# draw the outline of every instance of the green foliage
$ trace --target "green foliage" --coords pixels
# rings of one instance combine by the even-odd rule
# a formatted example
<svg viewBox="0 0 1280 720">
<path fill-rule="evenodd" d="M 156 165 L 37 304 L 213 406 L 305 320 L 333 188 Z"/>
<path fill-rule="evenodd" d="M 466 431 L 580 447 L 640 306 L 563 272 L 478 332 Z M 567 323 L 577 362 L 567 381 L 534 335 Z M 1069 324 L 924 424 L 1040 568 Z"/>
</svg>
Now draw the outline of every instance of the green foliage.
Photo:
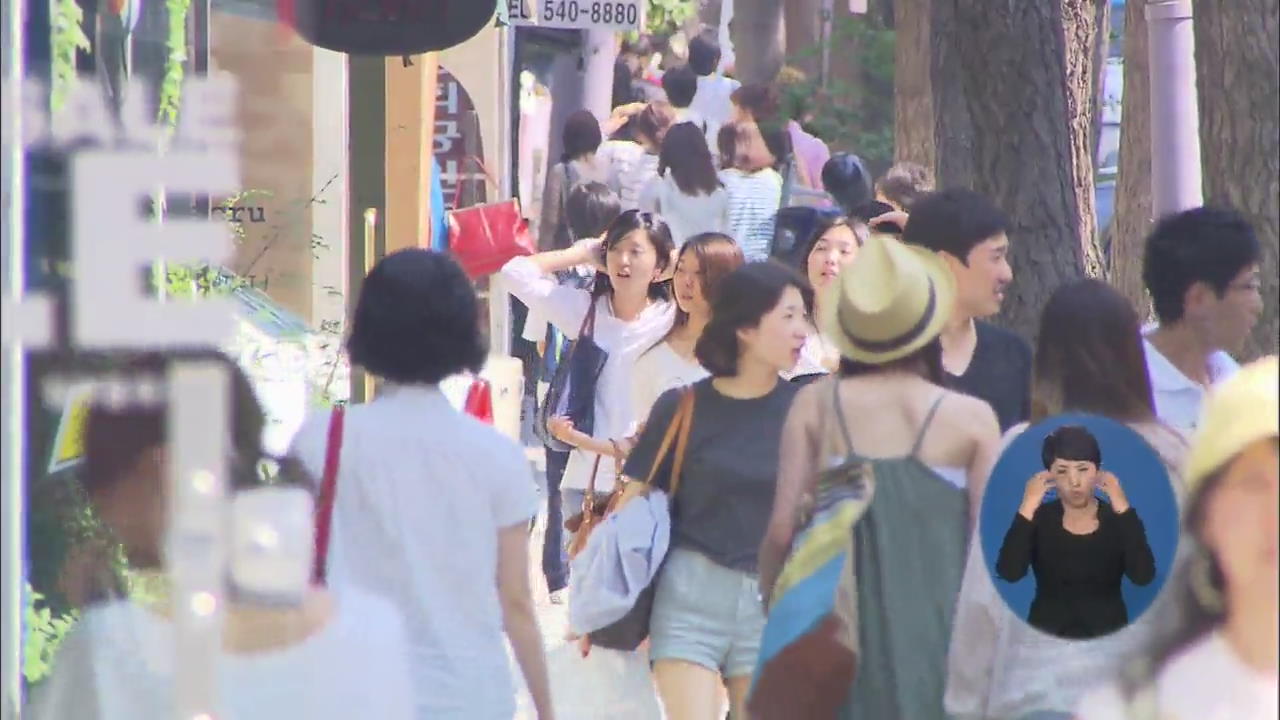
<svg viewBox="0 0 1280 720">
<path fill-rule="evenodd" d="M 157 122 L 171 130 L 176 127 L 181 100 L 187 53 L 187 18 L 190 7 L 190 0 L 166 0 L 168 20 L 168 33 L 166 43 L 166 57 L 164 74 L 160 86 Z"/>
<path fill-rule="evenodd" d="M 648 6 L 646 18 L 646 32 L 652 35 L 666 36 L 675 32 L 681 28 L 685 22 L 697 14 L 698 4 L 695 0 L 648 0 Z"/>
<path fill-rule="evenodd" d="M 824 90 L 815 79 L 788 74 L 783 78 L 782 101 L 785 112 L 828 143 L 833 152 L 842 151 L 853 152 L 861 156 L 873 173 L 880 174 L 892 164 L 894 152 L 894 71 L 895 36 L 894 31 L 877 26 L 862 17 L 841 17 L 833 24 L 831 47 L 856 47 L 858 76 L 851 81 L 834 78 Z"/>
<path fill-rule="evenodd" d="M 24 629 L 26 633 L 23 651 L 23 677 L 30 686 L 38 683 L 50 674 L 57 650 L 79 617 L 77 612 L 73 611 L 55 615 L 45 602 L 45 597 L 27 584 L 25 591 Z"/>
<path fill-rule="evenodd" d="M 189 299 L 217 294 L 228 294 L 239 288 L 250 286 L 250 281 L 244 278 L 207 264 L 198 263 L 186 265 L 166 265 L 166 298 Z M 221 207 L 234 207 L 254 198 L 271 196 L 270 191 L 250 189 L 241 192 L 227 199 Z M 243 244 L 246 234 L 244 223 L 227 220 L 233 234 L 233 243 L 237 246 Z"/>
<path fill-rule="evenodd" d="M 90 41 L 83 28 L 84 13 L 77 0 L 55 0 L 53 7 L 52 28 L 51 32 L 52 76 L 50 91 L 50 110 L 55 113 L 62 109 L 69 91 L 77 76 L 76 61 L 77 51 L 90 51 Z"/>
</svg>

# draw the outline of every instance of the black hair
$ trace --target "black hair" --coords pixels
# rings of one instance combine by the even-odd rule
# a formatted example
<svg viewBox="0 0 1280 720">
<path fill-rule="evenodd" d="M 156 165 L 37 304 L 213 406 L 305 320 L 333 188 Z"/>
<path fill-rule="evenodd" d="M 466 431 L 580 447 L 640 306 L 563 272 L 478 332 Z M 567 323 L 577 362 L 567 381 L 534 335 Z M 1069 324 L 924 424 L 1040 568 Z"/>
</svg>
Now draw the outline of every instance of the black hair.
<svg viewBox="0 0 1280 720">
<path fill-rule="evenodd" d="M 668 101 L 676 108 L 686 108 L 691 105 L 697 90 L 697 77 L 692 69 L 685 65 L 668 69 L 664 74 L 662 80 L 662 86 L 667 96 Z"/>
<path fill-rule="evenodd" d="M 562 135 L 563 149 L 561 158 L 562 162 L 567 162 L 596 152 L 602 141 L 599 122 L 588 110 L 577 110 L 570 114 L 565 122 Z"/>
<path fill-rule="evenodd" d="M 695 355 L 701 365 L 714 377 L 734 376 L 737 372 L 740 350 L 738 336 L 740 330 L 757 327 L 764 316 L 778 306 L 783 294 L 789 286 L 800 290 L 806 313 L 812 313 L 814 295 L 809 283 L 794 269 L 775 260 L 765 260 L 745 264 L 724 278 L 716 295 L 713 299 L 711 317 L 695 347 Z"/>
<path fill-rule="evenodd" d="M 721 49 L 716 38 L 710 30 L 700 33 L 690 40 L 688 50 L 688 66 L 699 76 L 709 76 L 716 72 L 721 59 Z"/>
<path fill-rule="evenodd" d="M 603 183 L 592 181 L 575 185 L 570 191 L 565 201 L 564 216 L 573 240 L 600 237 L 622 211 L 620 200 L 615 192 Z"/>
<path fill-rule="evenodd" d="M 925 195 L 916 201 L 903 234 L 903 241 L 938 252 L 945 251 L 966 266 L 973 248 L 985 241 L 1007 231 L 1009 224 L 1006 215 L 982 194 L 963 188 L 952 188 Z"/>
<path fill-rule="evenodd" d="M 802 268 L 806 268 L 809 258 L 817 244 L 826 233 L 835 228 L 846 227 L 853 231 L 858 248 L 862 246 L 867 238 L 866 225 L 858 220 L 841 214 L 825 213 L 818 216 L 801 254 L 797 256 Z"/>
<path fill-rule="evenodd" d="M 846 214 L 851 214 L 858 208 L 871 200 L 873 196 L 871 178 L 861 158 L 851 153 L 836 153 L 821 168 L 821 180 L 824 188 L 833 198 Z"/>
<path fill-rule="evenodd" d="M 1096 437 L 1083 426 L 1075 425 L 1064 425 L 1051 432 L 1043 441 L 1041 458 L 1045 470 L 1051 468 L 1055 460 L 1082 461 L 1092 462 L 1096 467 L 1101 467 L 1102 461 L 1101 451 Z"/>
<path fill-rule="evenodd" d="M 893 371 L 903 371 L 913 373 L 935 385 L 946 386 L 942 356 L 942 347 L 940 337 L 935 337 L 932 341 L 904 357 L 885 363 L 873 364 L 842 357 L 839 364 L 839 374 L 844 377 L 853 377 Z"/>
<path fill-rule="evenodd" d="M 633 54 L 639 56 L 652 55 L 654 52 L 653 42 L 650 36 L 642 34 L 631 40 L 624 40 L 619 54 Z"/>
<path fill-rule="evenodd" d="M 659 175 L 665 176 L 670 172 L 680 192 L 689 196 L 710 195 L 722 186 L 717 174 L 714 160 L 701 130 L 691 122 L 674 124 L 666 133 L 659 154 Z"/>
<path fill-rule="evenodd" d="M 465 371 L 479 371 L 488 352 L 480 332 L 478 303 L 474 288 L 460 266 L 449 256 L 426 249 L 410 248 L 391 253 L 378 262 L 364 279 L 353 316 L 351 333 L 347 345 L 351 360 L 375 375 L 394 382 L 435 384 L 447 377 Z"/>
<path fill-rule="evenodd" d="M 620 213 L 607 228 L 600 249 L 602 255 L 598 259 L 601 264 L 605 264 L 608 250 L 636 231 L 643 231 L 654 248 L 657 259 L 657 269 L 664 270 L 670 265 L 675 246 L 669 227 L 661 217 L 652 213 L 633 209 Z M 591 293 L 593 298 L 603 297 L 613 292 L 608 273 L 598 271 L 593 282 Z M 670 296 L 670 280 L 649 284 L 649 298 L 657 300 L 668 300 Z"/>
<path fill-rule="evenodd" d="M 1202 206 L 1163 218 L 1147 238 L 1143 262 L 1143 280 L 1152 298 L 1155 312 L 1161 323 L 1170 324 L 1182 320 L 1187 290 L 1197 282 L 1207 283 L 1221 298 L 1240 272 L 1260 261 L 1261 249 L 1254 229 L 1242 215 L 1229 209 Z"/>
<path fill-rule="evenodd" d="M 102 398 L 91 398 L 84 431 L 84 462 L 79 478 L 91 496 L 123 481 L 136 466 L 143 453 L 166 443 L 169 437 L 169 405 L 163 392 L 155 402 L 114 405 Z M 208 362 L 225 367 L 230 377 L 228 404 L 232 486 L 237 487 L 251 486 L 259 481 L 255 468 L 264 455 L 261 442 L 266 420 L 263 410 L 244 371 L 224 354 L 210 349 L 143 354 L 126 358 L 123 364 L 124 373 L 140 380 L 155 380 L 163 382 L 166 374 L 175 364 L 182 362 Z"/>
<path fill-rule="evenodd" d="M 613 78 L 611 98 L 611 108 L 615 109 L 620 106 L 628 104 L 636 100 L 636 96 L 632 83 L 633 78 L 630 70 L 624 60 L 618 58 L 615 62 L 613 70 Z M 613 137 L 617 139 L 622 139 L 616 132 Z"/>
</svg>

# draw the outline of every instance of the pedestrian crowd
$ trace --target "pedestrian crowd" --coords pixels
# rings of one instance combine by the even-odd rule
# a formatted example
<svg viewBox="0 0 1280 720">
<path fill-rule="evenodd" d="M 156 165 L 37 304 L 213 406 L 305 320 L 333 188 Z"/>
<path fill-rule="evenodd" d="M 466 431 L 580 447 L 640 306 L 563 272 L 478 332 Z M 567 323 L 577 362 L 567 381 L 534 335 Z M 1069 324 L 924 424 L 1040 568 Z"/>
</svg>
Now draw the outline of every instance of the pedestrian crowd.
<svg viewBox="0 0 1280 720">
<path fill-rule="evenodd" d="M 547 462 L 543 498 L 521 448 L 452 406 L 438 386 L 445 377 L 479 370 L 485 356 L 473 284 L 446 254 L 406 249 L 380 260 L 362 284 L 347 342 L 352 361 L 385 383 L 374 401 L 308 419 L 282 463 L 294 492 L 331 490 L 331 532 L 323 582 L 264 590 L 234 578 L 221 673 L 229 717 L 343 717 L 504 720 L 515 714 L 513 660 L 541 720 L 557 716 L 527 565 L 530 520 L 545 502 L 542 567 L 551 602 L 567 605 L 583 668 L 606 653 L 642 653 L 668 720 L 807 718 L 1082 720 L 1271 720 L 1277 717 L 1278 498 L 1277 358 L 1240 365 L 1235 362 L 1262 310 L 1259 239 L 1234 210 L 1202 206 L 1158 220 L 1144 244 L 1143 275 L 1155 321 L 1109 284 L 1087 278 L 1052 289 L 1033 342 L 994 322 L 1022 269 L 1011 262 L 1010 219 L 989 199 L 967 188 L 935 188 L 927 170 L 905 162 L 874 179 L 857 156 L 835 153 L 780 111 L 775 90 L 722 77 L 715 40 L 701 35 L 689 41 L 688 63 L 647 84 L 666 98 L 637 101 L 623 63 L 614 114 L 603 123 L 581 110 L 563 124 L 563 158 L 548 171 L 536 254 L 510 259 L 499 274 L 524 309 L 525 373 Z M 1072 411 L 1120 422 L 1145 439 L 1169 473 L 1180 514 L 1180 542 L 1172 578 L 1150 610 L 1129 622 L 1110 605 L 1094 617 L 1086 640 L 1053 636 L 1015 616 L 997 592 L 977 537 L 985 488 L 1001 452 L 1036 423 Z M 172 667 L 147 662 L 172 635 L 162 613 L 109 598 L 92 605 L 66 645 L 35 717 L 159 717 Z M 139 567 L 162 567 L 164 410 L 91 413 L 88 430 L 85 489 Z M 840 527 L 833 545 L 845 561 L 825 615 L 806 615 L 795 600 L 819 573 L 797 574 L 824 529 Z M 237 479 L 251 485 L 262 413 L 233 366 Z M 1052 519 L 1034 511 L 1000 557 L 1000 571 L 1019 576 L 1037 562 L 1028 543 Z M 1097 531 L 1123 535 L 1141 551 L 1132 513 L 1117 507 L 1098 512 Z M 622 610 L 608 623 L 574 623 L 616 593 L 623 586 Z M 791 715 L 775 698 L 774 669 L 792 683 Z M 317 559 L 308 544 L 296 562 Z"/>
</svg>

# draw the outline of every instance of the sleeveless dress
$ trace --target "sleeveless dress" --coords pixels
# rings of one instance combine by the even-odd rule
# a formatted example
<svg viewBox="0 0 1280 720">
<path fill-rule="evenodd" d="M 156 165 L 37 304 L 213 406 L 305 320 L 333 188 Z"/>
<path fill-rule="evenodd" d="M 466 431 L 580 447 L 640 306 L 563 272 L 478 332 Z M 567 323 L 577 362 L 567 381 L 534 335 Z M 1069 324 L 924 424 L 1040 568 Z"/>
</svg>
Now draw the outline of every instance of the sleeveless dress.
<svg viewBox="0 0 1280 720">
<path fill-rule="evenodd" d="M 841 718 L 845 720 L 884 719 L 930 720 L 947 718 L 943 705 L 947 652 L 952 630 L 952 618 L 963 574 L 968 538 L 968 502 L 966 493 L 923 462 L 918 455 L 932 419 L 947 393 L 943 392 L 932 405 L 907 457 L 885 459 L 868 458 L 855 453 L 839 396 L 839 382 L 834 382 L 835 410 L 847 453 L 842 465 L 872 465 L 875 488 L 869 508 L 853 530 L 860 649 L 857 675 Z"/>
</svg>

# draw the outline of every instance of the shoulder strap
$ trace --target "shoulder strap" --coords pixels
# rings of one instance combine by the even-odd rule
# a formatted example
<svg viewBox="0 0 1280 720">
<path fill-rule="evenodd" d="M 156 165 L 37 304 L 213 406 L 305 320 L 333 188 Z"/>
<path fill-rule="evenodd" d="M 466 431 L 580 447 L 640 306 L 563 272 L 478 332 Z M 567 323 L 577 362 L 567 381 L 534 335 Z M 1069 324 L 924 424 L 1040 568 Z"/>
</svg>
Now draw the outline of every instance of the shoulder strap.
<svg viewBox="0 0 1280 720">
<path fill-rule="evenodd" d="M 910 452 L 910 457 L 916 457 L 922 446 L 925 436 L 937 410 L 947 395 L 947 391 L 943 391 L 934 402 L 930 408 L 927 414 L 916 439 Z"/>
<path fill-rule="evenodd" d="M 834 375 L 831 380 L 832 386 L 833 402 L 838 423 L 846 448 L 846 456 L 850 457 L 854 455 L 854 451 L 852 447 L 851 437 L 839 393 L 840 377 Z"/>
<path fill-rule="evenodd" d="M 319 584 L 325 584 L 327 569 L 327 558 L 330 536 L 333 507 L 336 493 L 336 479 L 340 464 L 344 421 L 344 406 L 340 405 L 332 409 L 328 431 L 325 461 L 322 480 L 315 516 L 315 554 L 313 560 L 313 580 Z"/>
<path fill-rule="evenodd" d="M 690 386 L 682 390 L 678 406 L 666 430 L 650 468 L 645 484 L 652 484 L 660 466 L 674 443 L 676 455 L 673 460 L 669 496 L 673 497 L 679 485 L 679 479 L 692 422 L 692 416 L 694 401 L 694 389 Z"/>
</svg>

